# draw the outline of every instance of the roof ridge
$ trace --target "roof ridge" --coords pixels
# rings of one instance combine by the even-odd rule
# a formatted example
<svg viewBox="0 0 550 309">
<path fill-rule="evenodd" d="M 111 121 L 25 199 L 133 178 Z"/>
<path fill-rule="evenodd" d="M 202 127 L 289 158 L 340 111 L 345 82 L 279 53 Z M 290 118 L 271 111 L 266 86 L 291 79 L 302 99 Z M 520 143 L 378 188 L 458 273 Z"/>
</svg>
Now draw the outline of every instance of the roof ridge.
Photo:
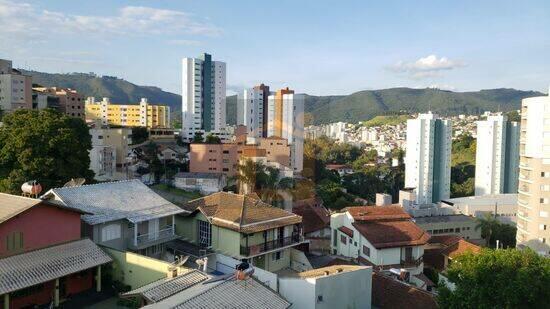
<svg viewBox="0 0 550 309">
<path fill-rule="evenodd" d="M 144 185 L 146 185 L 138 179 L 127 179 L 125 180 L 111 181 L 105 182 L 101 182 L 89 184 L 83 184 L 78 186 L 62 187 L 58 187 L 52 188 L 49 190 L 64 189 L 76 188 L 85 187 L 96 186 L 110 184 L 117 183 L 134 182 L 138 182 Z"/>
</svg>

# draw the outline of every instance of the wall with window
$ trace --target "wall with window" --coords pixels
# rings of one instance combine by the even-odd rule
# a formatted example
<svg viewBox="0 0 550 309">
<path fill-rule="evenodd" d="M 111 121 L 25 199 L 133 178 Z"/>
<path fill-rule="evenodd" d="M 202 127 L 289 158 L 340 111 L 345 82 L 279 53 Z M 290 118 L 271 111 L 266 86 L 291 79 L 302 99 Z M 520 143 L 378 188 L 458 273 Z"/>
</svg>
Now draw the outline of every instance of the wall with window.
<svg viewBox="0 0 550 309">
<path fill-rule="evenodd" d="M 78 240 L 81 236 L 81 232 L 80 213 L 75 212 L 48 205 L 38 205 L 0 224 L 0 257 L 12 255 L 73 240 Z"/>
<path fill-rule="evenodd" d="M 126 250 L 129 239 L 133 239 L 134 235 L 133 232 L 134 224 L 133 224 L 126 220 L 116 220 L 118 221 L 113 221 L 95 225 L 92 227 L 93 235 L 92 239 L 95 243 L 112 248 L 120 250 Z"/>
</svg>

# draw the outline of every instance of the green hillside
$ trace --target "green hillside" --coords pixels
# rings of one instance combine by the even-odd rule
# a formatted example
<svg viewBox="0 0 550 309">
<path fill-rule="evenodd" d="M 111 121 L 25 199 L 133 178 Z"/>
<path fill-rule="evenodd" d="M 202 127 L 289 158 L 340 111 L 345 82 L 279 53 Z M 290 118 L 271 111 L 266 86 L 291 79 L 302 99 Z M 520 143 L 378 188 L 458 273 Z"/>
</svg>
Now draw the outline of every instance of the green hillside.
<svg viewBox="0 0 550 309">
<path fill-rule="evenodd" d="M 148 86 L 139 86 L 119 78 L 107 76 L 100 77 L 92 73 L 88 74 L 84 73 L 72 73 L 66 74 L 46 73 L 34 71 L 22 71 L 32 76 L 34 84 L 39 84 L 43 86 L 49 86 L 65 87 L 75 89 L 86 97 L 91 96 L 101 99 L 103 97 L 109 97 L 111 102 L 123 104 L 130 103 L 137 103 L 142 98 L 147 98 L 150 103 L 170 106 L 172 110 L 181 110 L 181 96 L 176 94 L 164 91 L 158 87 Z"/>
<path fill-rule="evenodd" d="M 523 91 L 511 89 L 499 89 L 483 90 L 475 92 L 455 92 L 433 89 L 392 88 L 390 89 L 360 91 L 344 97 L 333 97 L 326 99 L 328 97 L 316 97 L 323 99 L 306 98 L 305 109 L 309 123 L 316 124 L 328 123 L 338 121 L 355 122 L 368 120 L 378 115 L 399 112 L 404 112 L 408 113 L 432 111 L 445 115 L 466 114 L 479 114 L 486 110 L 497 111 L 508 111 L 520 108 L 520 103 L 523 98 L 541 95 L 541 93 L 532 91 Z"/>
</svg>

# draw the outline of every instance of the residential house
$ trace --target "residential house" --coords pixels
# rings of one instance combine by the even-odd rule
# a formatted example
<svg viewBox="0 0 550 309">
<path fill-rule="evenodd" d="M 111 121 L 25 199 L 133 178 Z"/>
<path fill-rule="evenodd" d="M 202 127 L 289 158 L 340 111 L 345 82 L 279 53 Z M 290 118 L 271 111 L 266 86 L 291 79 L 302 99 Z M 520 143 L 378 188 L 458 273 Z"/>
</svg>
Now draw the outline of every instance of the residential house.
<svg viewBox="0 0 550 309">
<path fill-rule="evenodd" d="M 413 222 L 410 216 L 400 207 L 394 206 L 375 207 L 371 206 L 345 207 L 341 212 L 331 215 L 332 244 L 331 242 L 333 254 L 354 258 L 361 264 L 374 266 L 378 269 L 403 269 L 409 273 L 412 281 L 416 281 L 418 285 L 422 285 L 421 279 L 415 277 L 423 272 L 423 262 L 424 246 L 431 236 Z"/>
<path fill-rule="evenodd" d="M 288 301 L 292 303 L 294 308 L 318 309 L 347 308 L 371 308 L 371 290 L 372 286 L 371 281 L 373 269 L 370 267 L 351 265 L 337 265 L 315 269 L 298 273 L 293 276 L 279 278 L 279 291 Z"/>
<path fill-rule="evenodd" d="M 95 243 L 122 251 L 132 251 L 146 256 L 160 258 L 165 252 L 165 243 L 176 238 L 174 223 L 174 216 L 186 212 L 186 211 L 166 200 L 138 180 L 122 181 L 51 189 L 41 198 L 58 202 L 67 207 L 89 213 L 82 216 L 83 226 L 83 235 L 92 239 Z"/>
<path fill-rule="evenodd" d="M 461 237 L 454 235 L 440 235 L 436 236 L 432 236 L 425 248 L 425 254 L 424 256 L 425 266 L 441 271 L 446 270 L 451 261 L 459 255 L 469 251 L 473 253 L 477 253 L 481 251 L 481 247 L 465 240 Z"/>
<path fill-rule="evenodd" d="M 292 212 L 302 217 L 303 232 L 307 247 L 305 251 L 318 252 L 322 252 L 326 253 L 330 252 L 330 240 L 331 236 L 330 223 L 330 211 L 324 207 L 322 200 L 319 198 L 315 197 L 307 199 L 295 201 L 293 204 Z"/>
<path fill-rule="evenodd" d="M 222 191 L 226 184 L 226 178 L 224 174 L 220 173 L 181 173 L 177 173 L 174 177 L 174 187 L 188 191 L 198 191 L 202 194 L 206 195 Z"/>
<path fill-rule="evenodd" d="M 340 177 L 342 177 L 346 175 L 354 173 L 354 171 L 352 167 L 347 165 L 339 164 L 327 164 L 326 167 L 327 171 L 328 170 L 334 171 L 338 173 Z"/>
<path fill-rule="evenodd" d="M 241 195 L 225 192 L 219 192 L 208 196 L 193 200 L 181 207 L 186 211 L 176 217 L 176 233 L 185 240 L 203 247 L 239 260 L 245 260 L 257 267 L 272 272 L 290 267 L 290 249 L 304 242 L 300 216 L 278 208 L 274 207 L 262 201 L 255 195 Z"/>
<path fill-rule="evenodd" d="M 50 303 L 56 307 L 63 301 L 73 295 L 96 288 L 96 292 L 101 290 L 101 266 L 112 261 L 98 246 L 88 239 L 80 239 L 81 233 L 80 217 L 84 212 L 68 208 L 63 205 L 42 200 L 0 193 L 0 294 L 3 298 L 4 308 L 20 308 L 46 304 Z"/>
</svg>

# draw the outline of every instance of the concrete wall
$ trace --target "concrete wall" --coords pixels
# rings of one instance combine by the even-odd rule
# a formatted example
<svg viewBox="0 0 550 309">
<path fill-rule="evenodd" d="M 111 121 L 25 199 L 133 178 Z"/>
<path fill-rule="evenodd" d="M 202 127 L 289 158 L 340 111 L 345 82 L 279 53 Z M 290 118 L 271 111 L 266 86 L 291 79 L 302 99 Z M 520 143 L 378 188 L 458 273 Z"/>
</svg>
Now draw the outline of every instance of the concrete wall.
<svg viewBox="0 0 550 309">
<path fill-rule="evenodd" d="M 168 268 L 172 267 L 170 263 L 152 258 L 129 252 L 124 252 L 106 247 L 102 247 L 106 253 L 110 255 L 113 260 L 113 279 L 124 283 L 131 286 L 132 289 L 140 287 L 155 281 L 166 277 L 171 272 Z M 191 270 L 183 267 L 178 267 L 178 274 L 181 274 Z"/>
<path fill-rule="evenodd" d="M 372 272 L 372 268 L 366 268 L 322 277 L 304 279 L 285 277 L 279 278 L 279 293 L 290 302 L 292 303 L 292 308 L 316 308 L 321 309 L 344 308 L 371 308 Z"/>
</svg>

